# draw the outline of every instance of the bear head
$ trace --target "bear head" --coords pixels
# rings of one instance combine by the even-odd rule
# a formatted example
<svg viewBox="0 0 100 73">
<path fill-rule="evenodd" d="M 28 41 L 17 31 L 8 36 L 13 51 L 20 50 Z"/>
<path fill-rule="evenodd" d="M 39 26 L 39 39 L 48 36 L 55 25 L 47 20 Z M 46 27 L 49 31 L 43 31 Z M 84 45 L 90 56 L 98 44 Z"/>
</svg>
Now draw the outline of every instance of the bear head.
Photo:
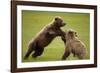
<svg viewBox="0 0 100 73">
<path fill-rule="evenodd" d="M 71 38 L 77 37 L 78 36 L 76 31 L 71 29 L 67 31 L 67 36 Z"/>
<path fill-rule="evenodd" d="M 60 17 L 58 16 L 54 18 L 54 25 L 57 27 L 62 27 L 66 25 L 66 23 L 64 23 L 63 19 Z"/>
</svg>

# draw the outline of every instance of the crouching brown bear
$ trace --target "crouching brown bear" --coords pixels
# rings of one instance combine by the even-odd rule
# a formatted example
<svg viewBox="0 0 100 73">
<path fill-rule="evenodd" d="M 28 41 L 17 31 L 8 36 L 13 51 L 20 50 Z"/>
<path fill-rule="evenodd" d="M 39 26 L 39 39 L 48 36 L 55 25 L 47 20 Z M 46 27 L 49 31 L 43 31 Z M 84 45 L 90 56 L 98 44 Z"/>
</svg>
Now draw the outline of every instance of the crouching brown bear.
<svg viewBox="0 0 100 73">
<path fill-rule="evenodd" d="M 49 45 L 55 37 L 60 36 L 64 36 L 64 32 L 61 30 L 61 26 L 62 28 L 65 24 L 62 18 L 60 17 L 56 17 L 52 20 L 54 21 L 52 22 L 48 25 L 46 26 L 38 33 L 37 34 L 33 39 L 29 42 L 28 49 L 24 57 L 24 59 L 27 59 L 32 52 L 34 51 L 34 53 L 32 55 L 33 58 L 35 58 L 41 55 L 42 55 L 43 52 L 45 47 Z"/>
<path fill-rule="evenodd" d="M 62 55 L 62 60 L 65 60 L 71 53 L 75 56 L 76 56 L 80 59 L 85 59 L 86 57 L 87 50 L 85 44 L 81 41 L 80 41 L 78 37 L 77 32 L 71 29 L 69 30 L 66 32 L 65 31 L 65 35 L 66 36 L 62 37 L 63 42 L 64 40 L 65 46 L 65 51 L 63 57 Z"/>
</svg>

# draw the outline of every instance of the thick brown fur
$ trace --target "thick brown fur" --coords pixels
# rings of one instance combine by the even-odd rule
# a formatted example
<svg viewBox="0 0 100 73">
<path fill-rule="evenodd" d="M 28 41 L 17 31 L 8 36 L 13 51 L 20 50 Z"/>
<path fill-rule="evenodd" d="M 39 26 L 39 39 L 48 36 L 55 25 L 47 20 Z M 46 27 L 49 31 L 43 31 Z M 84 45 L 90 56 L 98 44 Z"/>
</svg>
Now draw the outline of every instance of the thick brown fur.
<svg viewBox="0 0 100 73">
<path fill-rule="evenodd" d="M 87 53 L 85 44 L 81 41 L 80 41 L 78 37 L 77 32 L 71 29 L 69 30 L 66 32 L 65 31 L 65 35 L 66 36 L 62 37 L 63 42 L 64 40 L 65 46 L 65 51 L 63 57 L 62 55 L 62 60 L 65 60 L 71 53 L 75 56 L 76 56 L 80 59 L 85 59 L 86 57 L 86 53 Z"/>
<path fill-rule="evenodd" d="M 34 51 L 34 54 L 33 52 L 32 57 L 36 58 L 37 57 L 41 55 L 42 55 L 43 52 L 45 47 L 49 45 L 52 41 L 52 40 L 58 36 L 64 36 L 64 32 L 61 30 L 61 26 L 62 27 L 66 24 L 62 21 L 64 20 L 60 17 L 56 17 L 52 20 L 54 21 L 52 22 L 48 25 L 46 26 L 38 33 L 37 34 L 33 39 L 29 42 L 28 49 L 24 57 L 24 59 L 27 59 L 32 52 Z"/>
</svg>

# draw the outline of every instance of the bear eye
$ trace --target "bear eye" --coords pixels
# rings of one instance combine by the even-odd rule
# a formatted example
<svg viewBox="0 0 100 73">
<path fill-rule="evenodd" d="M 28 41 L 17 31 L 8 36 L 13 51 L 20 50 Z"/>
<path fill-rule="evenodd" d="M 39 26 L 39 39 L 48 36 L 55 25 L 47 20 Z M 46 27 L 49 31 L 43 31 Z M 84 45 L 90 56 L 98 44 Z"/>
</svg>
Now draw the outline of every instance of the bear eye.
<svg viewBox="0 0 100 73">
<path fill-rule="evenodd" d="M 78 36 L 76 31 L 75 34 L 76 38 Z"/>
</svg>

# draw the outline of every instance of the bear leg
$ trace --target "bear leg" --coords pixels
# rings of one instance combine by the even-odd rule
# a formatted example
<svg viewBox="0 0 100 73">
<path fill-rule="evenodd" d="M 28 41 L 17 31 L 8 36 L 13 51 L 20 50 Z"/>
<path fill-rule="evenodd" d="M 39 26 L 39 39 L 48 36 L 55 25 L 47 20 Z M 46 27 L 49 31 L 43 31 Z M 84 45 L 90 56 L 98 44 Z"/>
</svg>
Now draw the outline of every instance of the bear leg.
<svg viewBox="0 0 100 73">
<path fill-rule="evenodd" d="M 42 54 L 44 50 L 44 48 L 38 48 L 40 47 L 36 48 L 35 52 L 32 54 L 32 57 L 35 58 L 41 55 L 42 55 Z"/>
<path fill-rule="evenodd" d="M 66 59 L 70 54 L 70 52 L 69 51 L 65 51 L 64 55 L 62 56 L 62 60 L 66 60 Z"/>
<path fill-rule="evenodd" d="M 80 54 L 78 55 L 77 55 L 79 59 L 85 59 L 85 54 Z"/>
<path fill-rule="evenodd" d="M 29 48 L 24 57 L 24 59 L 27 59 L 34 49 L 33 48 Z"/>
</svg>

